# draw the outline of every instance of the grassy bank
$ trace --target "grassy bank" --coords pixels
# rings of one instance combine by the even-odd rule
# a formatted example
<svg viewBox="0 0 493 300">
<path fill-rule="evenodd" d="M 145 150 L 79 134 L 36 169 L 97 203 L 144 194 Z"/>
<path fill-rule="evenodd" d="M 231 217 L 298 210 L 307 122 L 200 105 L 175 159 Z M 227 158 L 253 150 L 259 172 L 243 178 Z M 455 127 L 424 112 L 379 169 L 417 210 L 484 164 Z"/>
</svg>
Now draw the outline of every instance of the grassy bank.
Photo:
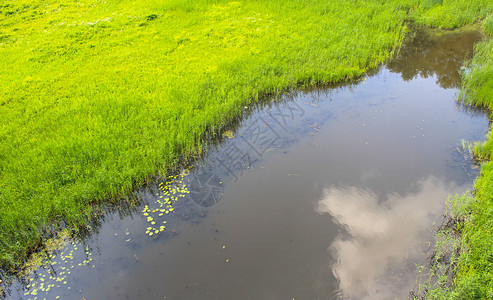
<svg viewBox="0 0 493 300">
<path fill-rule="evenodd" d="M 493 159 L 493 139 L 490 132 L 485 142 L 476 144 L 473 150 L 474 157 L 481 162 L 481 174 L 476 180 L 474 188 L 474 197 L 457 207 L 462 217 L 458 226 L 460 233 L 460 247 L 461 251 L 457 261 L 456 276 L 454 283 L 455 290 L 447 296 L 451 299 L 493 299 Z M 493 14 L 483 21 L 483 28 L 490 36 L 490 40 L 481 43 L 476 46 L 470 72 L 465 75 L 463 90 L 464 99 L 467 103 L 488 108 L 493 111 L 493 39 Z"/>
<path fill-rule="evenodd" d="M 202 151 L 205 134 L 220 131 L 229 120 L 239 115 L 243 106 L 266 94 L 280 92 L 286 88 L 347 80 L 360 75 L 388 59 L 398 48 L 405 32 L 404 22 L 412 20 L 421 25 L 456 28 L 484 17 L 493 11 L 493 4 L 486 0 L 426 1 L 411 0 L 387 1 L 356 0 L 338 1 L 304 0 L 281 1 L 167 0 L 121 0 L 117 1 L 85 0 L 4 0 L 0 5 L 0 263 L 9 271 L 20 266 L 27 253 L 33 250 L 53 226 L 77 228 L 94 214 L 92 204 L 116 200 L 157 173 L 175 167 L 183 156 Z"/>
<path fill-rule="evenodd" d="M 174 167 L 181 156 L 201 150 L 203 133 L 219 130 L 248 103 L 267 93 L 276 93 L 288 87 L 345 80 L 357 76 L 387 59 L 399 44 L 402 37 L 406 8 L 392 3 L 382 5 L 367 1 L 328 4 L 323 1 L 245 1 L 241 2 L 219 1 L 16 1 L 2 2 L 0 26 L 0 117 L 0 254 L 1 264 L 11 267 L 18 266 L 26 254 L 37 245 L 43 233 L 39 230 L 58 221 L 75 228 L 92 215 L 91 203 L 116 199 L 155 174 Z"/>
<path fill-rule="evenodd" d="M 428 273 L 420 287 L 421 297 L 428 299 L 493 299 L 493 151 L 493 139 L 490 131 L 485 141 L 468 144 L 464 145 L 465 150 L 471 152 L 475 160 L 481 164 L 481 172 L 475 183 L 473 193 L 454 197 L 449 202 L 450 213 L 447 225 L 439 230 L 437 236 L 437 244 L 430 269 L 424 268 Z M 465 105 L 472 105 L 487 108 L 493 112 L 493 38 L 493 14 L 483 20 L 482 25 L 484 32 L 489 35 L 489 39 L 476 45 L 473 59 L 463 76 L 463 84 L 460 96 Z"/>
</svg>

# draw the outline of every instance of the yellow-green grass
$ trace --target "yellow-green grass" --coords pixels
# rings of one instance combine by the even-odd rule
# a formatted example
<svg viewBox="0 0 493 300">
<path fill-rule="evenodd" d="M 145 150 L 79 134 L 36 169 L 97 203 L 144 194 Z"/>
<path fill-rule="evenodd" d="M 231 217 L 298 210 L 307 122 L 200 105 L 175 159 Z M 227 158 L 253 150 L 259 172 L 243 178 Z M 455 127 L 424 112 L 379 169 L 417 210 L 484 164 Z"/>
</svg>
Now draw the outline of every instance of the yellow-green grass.
<svg viewBox="0 0 493 300">
<path fill-rule="evenodd" d="M 93 205 L 118 199 L 156 174 L 175 168 L 182 158 L 201 151 L 206 144 L 205 136 L 219 131 L 241 113 L 242 107 L 264 95 L 299 86 L 342 81 L 357 77 L 391 57 L 402 42 L 406 21 L 415 21 L 419 24 L 450 28 L 458 27 L 484 17 L 493 10 L 493 3 L 487 0 L 426 1 L 410 0 L 343 0 L 339 1 L 305 0 L 253 1 L 195 0 L 5 0 L 0 3 L 0 263 L 6 271 L 18 268 L 28 253 L 39 244 L 46 230 L 56 224 L 75 229 L 91 218 Z"/>
</svg>

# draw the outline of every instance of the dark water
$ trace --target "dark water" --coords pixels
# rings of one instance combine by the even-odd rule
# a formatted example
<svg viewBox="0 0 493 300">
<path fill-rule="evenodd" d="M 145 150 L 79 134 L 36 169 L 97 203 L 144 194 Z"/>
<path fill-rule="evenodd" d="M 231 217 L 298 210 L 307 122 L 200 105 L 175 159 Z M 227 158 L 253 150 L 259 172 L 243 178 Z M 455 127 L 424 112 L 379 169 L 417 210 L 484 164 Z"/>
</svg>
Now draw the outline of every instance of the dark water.
<svg viewBox="0 0 493 300">
<path fill-rule="evenodd" d="M 460 107 L 456 102 L 460 82 L 459 69 L 481 35 L 474 31 L 431 38 L 422 32 L 406 44 L 399 58 L 358 83 L 338 87 L 298 92 L 283 96 L 243 120 L 236 132 L 227 132 L 224 141 L 194 167 L 182 172 L 175 195 L 179 198 L 171 210 L 158 202 L 171 196 L 156 186 L 140 192 L 150 210 L 121 218 L 114 214 L 85 244 L 69 244 L 54 256 L 55 265 L 39 269 L 27 290 L 18 282 L 13 285 L 7 298 L 40 299 L 127 299 L 406 299 L 416 280 L 416 263 L 425 264 L 435 230 L 441 221 L 447 195 L 470 190 L 477 169 L 460 149 L 461 140 L 481 140 L 488 125 L 487 113 Z"/>
</svg>

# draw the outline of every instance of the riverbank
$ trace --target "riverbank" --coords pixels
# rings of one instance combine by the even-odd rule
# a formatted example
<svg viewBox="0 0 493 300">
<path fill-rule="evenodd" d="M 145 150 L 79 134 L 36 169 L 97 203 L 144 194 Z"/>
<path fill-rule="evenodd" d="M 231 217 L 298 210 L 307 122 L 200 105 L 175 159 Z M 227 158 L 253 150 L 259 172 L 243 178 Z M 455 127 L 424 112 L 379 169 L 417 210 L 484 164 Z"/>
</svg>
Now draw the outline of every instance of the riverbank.
<svg viewBox="0 0 493 300">
<path fill-rule="evenodd" d="M 451 215 L 454 225 L 441 232 L 439 244 L 445 240 L 448 246 L 445 252 L 449 251 L 446 266 L 441 266 L 440 255 L 435 258 L 434 270 L 438 278 L 438 283 L 429 287 L 428 298 L 437 299 L 489 299 L 493 298 L 493 180 L 493 141 L 490 128 L 486 141 L 473 143 L 470 148 L 475 160 L 481 164 L 481 173 L 475 181 L 473 194 L 455 198 L 451 202 Z M 461 94 L 462 99 L 465 104 L 493 109 L 493 39 L 493 16 L 491 15 L 482 22 L 483 31 L 489 35 L 489 40 L 476 44 L 474 58 L 464 76 Z M 450 270 L 450 274 L 445 274 L 443 270 Z M 447 280 L 453 274 L 453 280 Z"/>
<path fill-rule="evenodd" d="M 26 255 L 37 248 L 53 226 L 77 229 L 95 214 L 92 205 L 109 201 L 116 202 L 158 172 L 162 174 L 175 167 L 182 157 L 202 151 L 206 134 L 219 132 L 250 103 L 266 94 L 277 93 L 288 88 L 349 80 L 384 62 L 396 52 L 406 31 L 405 22 L 411 20 L 418 24 L 454 28 L 473 22 L 493 11 L 493 5 L 485 1 L 457 1 L 441 4 L 436 1 L 389 1 L 377 4 L 372 1 L 345 2 L 330 4 L 320 1 L 293 1 L 287 2 L 169 1 L 163 4 L 156 1 L 129 1 L 108 4 L 98 1 L 36 1 L 8 2 L 1 7 L 0 62 L 0 117 L 4 120 L 0 129 L 0 211 L 0 261 L 7 271 L 19 268 Z"/>
<path fill-rule="evenodd" d="M 493 141 L 490 128 L 485 141 L 464 142 L 463 147 L 465 152 L 472 154 L 473 160 L 482 167 L 480 174 L 476 179 L 472 193 L 451 197 L 448 202 L 449 211 L 446 222 L 437 230 L 436 243 L 430 266 L 418 268 L 422 274 L 414 299 L 493 299 L 493 233 L 493 166 L 492 162 L 493 146 Z M 476 44 L 473 59 L 466 68 L 463 76 L 461 92 L 459 99 L 465 106 L 475 106 L 485 108 L 491 111 L 493 107 L 493 40 L 493 16 L 489 15 L 481 24 L 483 30 L 488 37 L 485 41 Z"/>
</svg>

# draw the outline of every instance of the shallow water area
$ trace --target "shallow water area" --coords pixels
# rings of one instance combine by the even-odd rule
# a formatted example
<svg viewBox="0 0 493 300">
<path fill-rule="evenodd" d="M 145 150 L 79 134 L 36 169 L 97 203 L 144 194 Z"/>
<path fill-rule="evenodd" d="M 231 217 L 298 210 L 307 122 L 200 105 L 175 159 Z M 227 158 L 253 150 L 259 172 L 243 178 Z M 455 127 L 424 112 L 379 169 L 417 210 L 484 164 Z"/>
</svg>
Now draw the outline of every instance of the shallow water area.
<svg viewBox="0 0 493 300">
<path fill-rule="evenodd" d="M 397 59 L 358 82 L 337 87 L 309 90 L 286 94 L 243 119 L 235 131 L 225 133 L 224 140 L 192 168 L 169 180 L 141 191 L 141 197 L 148 203 L 136 215 L 121 217 L 114 215 L 83 245 L 70 245 L 53 257 L 54 264 L 40 270 L 28 280 L 29 288 L 18 282 L 11 287 L 9 299 L 83 299 L 407 299 L 416 281 L 416 264 L 425 264 L 435 230 L 442 220 L 448 194 L 467 192 L 478 171 L 461 147 L 461 140 L 482 140 L 488 125 L 487 112 L 464 108 L 456 102 L 460 80 L 459 71 L 465 57 L 472 52 L 473 43 L 482 37 L 476 30 L 432 38 L 420 31 L 412 41 L 408 41 Z"/>
</svg>

